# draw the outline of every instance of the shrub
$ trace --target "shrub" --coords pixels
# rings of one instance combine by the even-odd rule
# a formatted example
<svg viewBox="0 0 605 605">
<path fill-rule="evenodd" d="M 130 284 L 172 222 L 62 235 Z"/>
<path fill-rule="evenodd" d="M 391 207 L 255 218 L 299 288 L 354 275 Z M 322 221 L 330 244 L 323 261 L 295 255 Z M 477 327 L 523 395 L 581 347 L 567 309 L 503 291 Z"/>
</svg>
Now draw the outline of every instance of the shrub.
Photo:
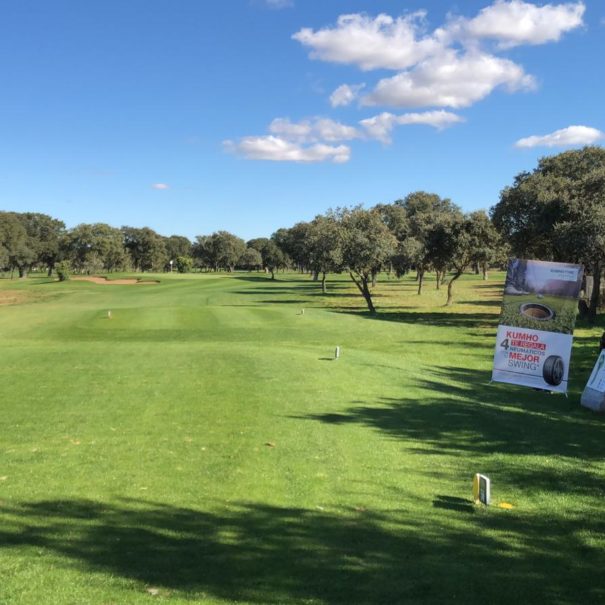
<svg viewBox="0 0 605 605">
<path fill-rule="evenodd" d="M 176 260 L 176 265 L 178 273 L 187 273 L 191 271 L 193 264 L 193 258 L 186 256 L 178 256 Z"/>
<path fill-rule="evenodd" d="M 62 261 L 55 266 L 55 270 L 60 281 L 66 281 L 70 279 L 71 273 L 71 267 L 67 261 Z"/>
</svg>

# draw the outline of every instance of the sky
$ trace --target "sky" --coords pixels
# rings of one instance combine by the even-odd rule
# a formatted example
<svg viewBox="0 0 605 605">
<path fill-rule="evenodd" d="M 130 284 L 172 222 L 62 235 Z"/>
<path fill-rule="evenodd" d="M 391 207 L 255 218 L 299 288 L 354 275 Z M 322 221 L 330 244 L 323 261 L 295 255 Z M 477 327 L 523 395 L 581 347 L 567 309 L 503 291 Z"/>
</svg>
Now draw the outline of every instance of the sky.
<svg viewBox="0 0 605 605">
<path fill-rule="evenodd" d="M 449 198 L 466 211 L 490 208 L 518 173 L 532 170 L 540 157 L 591 144 L 605 144 L 605 1 L 568 2 L 408 0 L 123 0 L 4 0 L 0 6 L 0 210 L 45 212 L 71 226 L 94 222 L 152 228 L 162 234 L 193 237 L 224 229 L 247 239 L 263 236 L 341 205 L 389 203 L 422 189 Z"/>
</svg>

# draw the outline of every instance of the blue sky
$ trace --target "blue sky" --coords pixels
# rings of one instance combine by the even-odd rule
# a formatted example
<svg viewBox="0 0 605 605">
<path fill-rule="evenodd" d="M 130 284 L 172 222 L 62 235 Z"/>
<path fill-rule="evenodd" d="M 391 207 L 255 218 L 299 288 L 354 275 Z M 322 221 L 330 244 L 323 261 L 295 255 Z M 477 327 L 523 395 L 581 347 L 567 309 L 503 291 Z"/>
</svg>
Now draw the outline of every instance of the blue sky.
<svg viewBox="0 0 605 605">
<path fill-rule="evenodd" d="M 518 0 L 466 1 L 225 0 L 218 2 L 195 0 L 5 0 L 0 21 L 0 190 L 2 210 L 45 212 L 64 221 L 70 227 L 82 222 L 105 222 L 113 225 L 149 226 L 163 234 L 198 235 L 225 228 L 245 238 L 267 235 L 338 205 L 389 203 L 421 188 L 448 197 L 466 210 L 490 207 L 518 172 L 532 169 L 539 157 L 590 143 L 603 144 L 605 93 L 605 3 L 599 1 L 543 3 Z"/>
</svg>

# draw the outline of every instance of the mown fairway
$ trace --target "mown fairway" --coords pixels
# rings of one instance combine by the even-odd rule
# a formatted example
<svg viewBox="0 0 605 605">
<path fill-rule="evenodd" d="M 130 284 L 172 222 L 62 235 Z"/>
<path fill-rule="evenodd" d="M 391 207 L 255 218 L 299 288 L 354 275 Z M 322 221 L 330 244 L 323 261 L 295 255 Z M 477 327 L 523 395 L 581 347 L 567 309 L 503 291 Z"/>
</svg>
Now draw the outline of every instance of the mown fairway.
<svg viewBox="0 0 605 605">
<path fill-rule="evenodd" d="M 579 395 L 596 356 L 599 328 L 576 331 L 570 399 L 502 385 L 488 386 L 502 283 L 468 276 L 456 285 L 459 304 L 449 309 L 441 306 L 446 297 L 429 282 L 420 298 L 411 279 L 385 281 L 378 286 L 379 317 L 369 318 L 344 277 L 332 283 L 327 297 L 305 276 L 280 274 L 275 283 L 260 274 L 159 276 L 161 284 L 125 286 L 0 279 L 0 318 L 1 431 L 0 436 L 0 604 L 236 603 L 596 603 L 605 601 L 605 517 L 602 512 L 605 480 L 605 438 L 602 419 L 579 407 Z M 470 504 L 471 477 L 477 471 L 492 478 L 493 507 L 483 510 Z M 342 346 L 342 359 L 331 361 L 336 344 Z M 502 501 L 514 505 L 512 510 L 497 508 Z"/>
</svg>

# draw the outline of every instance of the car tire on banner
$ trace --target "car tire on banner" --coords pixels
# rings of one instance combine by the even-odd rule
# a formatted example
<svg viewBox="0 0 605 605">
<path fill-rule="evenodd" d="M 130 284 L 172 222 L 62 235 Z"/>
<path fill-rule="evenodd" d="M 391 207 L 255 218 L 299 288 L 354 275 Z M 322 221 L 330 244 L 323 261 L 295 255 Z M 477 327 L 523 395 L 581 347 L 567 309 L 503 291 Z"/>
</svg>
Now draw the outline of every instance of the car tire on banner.
<svg viewBox="0 0 605 605">
<path fill-rule="evenodd" d="M 558 386 L 562 382 L 565 370 L 564 362 L 561 356 L 555 355 L 551 355 L 544 360 L 543 371 L 543 377 L 545 382 L 553 386 Z"/>
</svg>

